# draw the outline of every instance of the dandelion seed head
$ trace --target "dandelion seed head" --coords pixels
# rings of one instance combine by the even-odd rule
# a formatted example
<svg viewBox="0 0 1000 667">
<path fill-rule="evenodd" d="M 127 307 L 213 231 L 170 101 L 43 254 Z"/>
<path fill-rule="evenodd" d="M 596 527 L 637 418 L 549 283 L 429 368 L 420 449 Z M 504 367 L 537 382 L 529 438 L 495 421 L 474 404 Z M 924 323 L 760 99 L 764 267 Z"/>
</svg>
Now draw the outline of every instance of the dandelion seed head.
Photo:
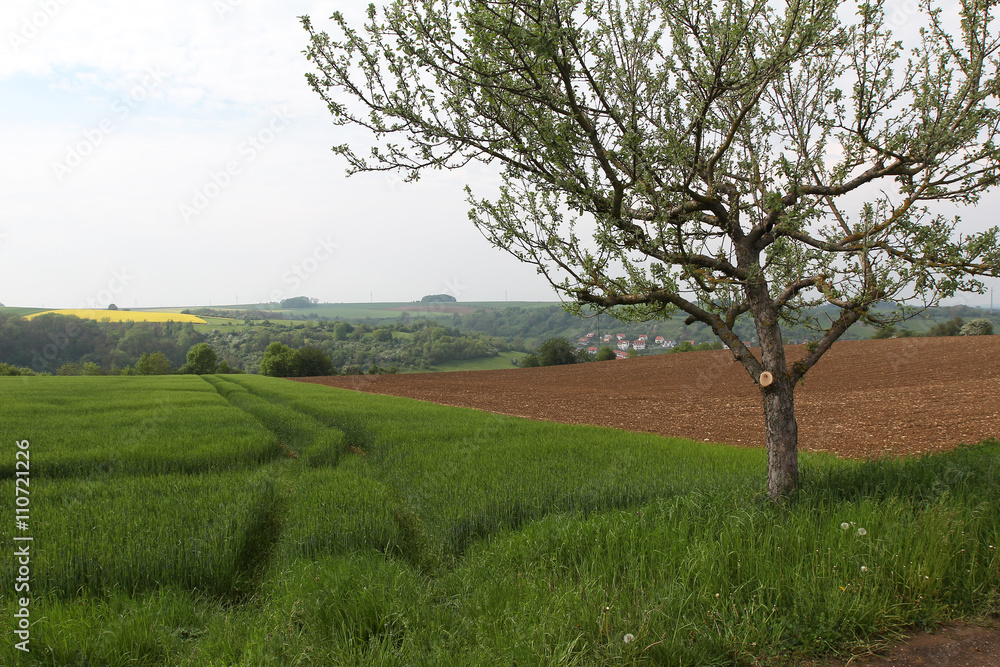
<svg viewBox="0 0 1000 667">
<path fill-rule="evenodd" d="M 862 528 L 858 528 L 856 533 L 860 536 L 865 536 L 867 533 L 866 529 Z"/>
<path fill-rule="evenodd" d="M 868 569 L 866 566 L 862 566 L 861 568 L 861 572 L 864 573 L 865 573 L 869 570 Z"/>
<path fill-rule="evenodd" d="M 846 531 L 847 530 L 850 528 L 850 524 L 846 522 L 845 522 L 840 525 L 841 529 Z"/>
<path fill-rule="evenodd" d="M 624 635 L 623 639 L 626 644 L 631 643 L 635 638 L 633 634 L 629 633 L 628 633 Z"/>
</svg>

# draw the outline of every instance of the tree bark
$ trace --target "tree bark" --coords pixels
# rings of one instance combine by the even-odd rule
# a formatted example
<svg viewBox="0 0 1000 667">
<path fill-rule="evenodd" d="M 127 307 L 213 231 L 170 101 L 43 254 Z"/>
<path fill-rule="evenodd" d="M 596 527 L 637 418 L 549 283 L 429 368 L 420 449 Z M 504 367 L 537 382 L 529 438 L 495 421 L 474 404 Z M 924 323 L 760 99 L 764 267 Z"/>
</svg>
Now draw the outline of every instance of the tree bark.
<svg viewBox="0 0 1000 667">
<path fill-rule="evenodd" d="M 775 501 L 793 494 L 798 489 L 797 424 L 794 409 L 794 384 L 786 377 L 776 377 L 776 381 L 768 387 L 761 389 L 765 417 L 768 491 L 770 498 Z"/>
</svg>

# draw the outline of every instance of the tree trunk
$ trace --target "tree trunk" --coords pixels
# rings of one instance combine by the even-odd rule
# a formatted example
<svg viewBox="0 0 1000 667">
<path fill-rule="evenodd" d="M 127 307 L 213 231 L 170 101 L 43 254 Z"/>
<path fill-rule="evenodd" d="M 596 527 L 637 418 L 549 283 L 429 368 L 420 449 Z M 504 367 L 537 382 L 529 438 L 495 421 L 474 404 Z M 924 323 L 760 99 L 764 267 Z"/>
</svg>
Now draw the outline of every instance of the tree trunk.
<svg viewBox="0 0 1000 667">
<path fill-rule="evenodd" d="M 795 383 L 788 369 L 777 310 L 769 297 L 766 285 L 762 282 L 748 284 L 748 294 L 761 348 L 760 366 L 756 373 L 751 372 L 761 391 L 765 419 L 768 491 L 771 499 L 777 501 L 794 493 L 798 487 L 797 427 L 794 409 L 794 393 Z"/>
<path fill-rule="evenodd" d="M 779 376 L 769 387 L 761 389 L 765 419 L 767 460 L 768 495 L 775 501 L 793 494 L 798 487 L 797 426 L 794 410 L 794 386 L 787 377 Z"/>
</svg>

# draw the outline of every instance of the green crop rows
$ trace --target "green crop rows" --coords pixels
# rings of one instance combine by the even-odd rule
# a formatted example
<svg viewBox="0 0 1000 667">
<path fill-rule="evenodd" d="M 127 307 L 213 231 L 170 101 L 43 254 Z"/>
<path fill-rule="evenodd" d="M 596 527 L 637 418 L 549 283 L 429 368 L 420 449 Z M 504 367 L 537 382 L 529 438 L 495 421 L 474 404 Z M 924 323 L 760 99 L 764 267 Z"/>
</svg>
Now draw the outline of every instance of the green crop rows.
<svg viewBox="0 0 1000 667">
<path fill-rule="evenodd" d="M 1000 445 L 993 441 L 922 459 L 852 462 L 802 455 L 804 490 L 794 502 L 774 507 L 762 492 L 764 452 L 591 427 L 559 425 L 253 376 L 94 378 L 0 378 L 5 453 L 0 458 L 0 493 L 13 508 L 16 441 L 30 440 L 31 653 L 0 643 L 0 664 L 9 665 L 692 665 L 771 664 L 812 656 L 868 650 L 908 627 L 982 618 L 1000 611 Z M 13 637 L 15 558 L 5 547 L 0 573 L 5 637 Z M 0 522 L 0 540 L 10 545 L 16 532 L 12 509 Z"/>
</svg>

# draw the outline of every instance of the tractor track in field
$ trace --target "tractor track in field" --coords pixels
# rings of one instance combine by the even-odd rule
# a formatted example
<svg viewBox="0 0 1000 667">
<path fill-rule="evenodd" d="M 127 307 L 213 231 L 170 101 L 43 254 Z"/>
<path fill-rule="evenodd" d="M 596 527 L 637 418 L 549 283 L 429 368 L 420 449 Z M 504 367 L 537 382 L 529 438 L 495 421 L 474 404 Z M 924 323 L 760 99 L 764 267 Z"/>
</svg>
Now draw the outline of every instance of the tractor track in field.
<svg viewBox="0 0 1000 667">
<path fill-rule="evenodd" d="M 524 417 L 567 423 L 584 423 L 743 446 L 763 447 L 764 427 L 759 390 L 727 350 L 640 357 L 636 359 L 556 367 L 398 375 L 299 378 L 303 381 L 367 392 L 394 395 Z M 795 393 L 801 450 L 823 451 L 854 458 L 929 453 L 1000 436 L 1000 336 L 979 336 L 849 341 L 838 342 L 807 375 Z M 790 361 L 803 356 L 803 346 L 788 346 Z"/>
</svg>

